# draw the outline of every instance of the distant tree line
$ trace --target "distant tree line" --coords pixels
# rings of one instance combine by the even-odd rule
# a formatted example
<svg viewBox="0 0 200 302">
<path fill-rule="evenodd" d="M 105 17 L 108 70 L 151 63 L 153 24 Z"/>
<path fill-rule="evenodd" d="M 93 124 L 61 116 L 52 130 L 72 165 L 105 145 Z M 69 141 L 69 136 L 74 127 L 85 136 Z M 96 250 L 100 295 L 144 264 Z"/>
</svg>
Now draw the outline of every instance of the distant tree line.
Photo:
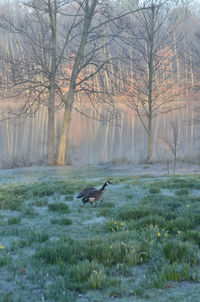
<svg viewBox="0 0 200 302">
<path fill-rule="evenodd" d="M 119 1 L 109 0 L 23 0 L 19 1 L 5 1 L 1 4 L 0 27 L 1 31 L 0 70 L 1 97 L 15 98 L 19 104 L 18 108 L 10 111 L 10 116 L 33 116 L 42 104 L 48 107 L 48 141 L 47 164 L 52 165 L 57 164 L 62 165 L 66 164 L 67 148 L 72 110 L 77 110 L 76 103 L 80 100 L 93 108 L 104 107 L 114 119 L 120 110 L 119 103 L 123 103 L 137 114 L 147 134 L 147 161 L 151 162 L 152 158 L 153 140 L 152 124 L 153 118 L 160 114 L 180 108 L 179 97 L 185 95 L 189 95 L 198 81 L 195 71 L 195 52 L 191 42 L 195 44 L 199 37 L 194 35 L 199 23 L 198 16 L 194 16 L 187 5 L 183 1 L 167 0 L 147 0 L 142 2 L 137 0 L 123 0 Z M 64 114 L 59 137 L 59 142 L 56 147 L 55 124 L 55 111 L 64 108 Z M 99 119 L 106 119 L 106 116 L 99 116 Z M 87 115 L 83 110 L 79 113 Z"/>
</svg>

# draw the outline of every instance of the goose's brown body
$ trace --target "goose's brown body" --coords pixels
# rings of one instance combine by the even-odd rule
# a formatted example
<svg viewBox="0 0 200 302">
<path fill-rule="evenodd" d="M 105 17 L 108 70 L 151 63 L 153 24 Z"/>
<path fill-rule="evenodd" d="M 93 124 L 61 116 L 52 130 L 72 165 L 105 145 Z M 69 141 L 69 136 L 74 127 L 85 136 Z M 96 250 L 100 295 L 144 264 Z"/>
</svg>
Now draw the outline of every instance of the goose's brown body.
<svg viewBox="0 0 200 302">
<path fill-rule="evenodd" d="M 88 203 L 89 201 L 92 205 L 94 202 L 96 207 L 97 201 L 103 201 L 103 194 L 105 187 L 110 183 L 109 181 L 105 182 L 101 189 L 98 190 L 93 188 L 86 188 L 82 191 L 79 193 L 78 198 L 82 198 L 83 203 Z"/>
<path fill-rule="evenodd" d="M 83 197 L 88 193 L 93 190 L 95 190 L 95 188 L 93 187 L 88 187 L 84 189 L 79 193 L 80 194 L 76 197 L 78 198 L 82 198 Z"/>
</svg>

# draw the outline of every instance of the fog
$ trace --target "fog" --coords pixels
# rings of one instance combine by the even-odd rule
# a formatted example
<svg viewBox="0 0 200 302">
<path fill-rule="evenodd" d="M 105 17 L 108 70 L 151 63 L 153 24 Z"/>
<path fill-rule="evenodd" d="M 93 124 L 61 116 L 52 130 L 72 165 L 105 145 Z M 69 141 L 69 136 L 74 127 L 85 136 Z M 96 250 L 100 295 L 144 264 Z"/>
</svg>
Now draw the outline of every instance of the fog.
<svg viewBox="0 0 200 302">
<path fill-rule="evenodd" d="M 180 0 L 174 8 L 174 0 L 129 1 L 125 0 L 119 1 L 118 5 L 112 1 L 103 2 L 98 0 L 88 1 L 63 1 L 26 1 L 19 2 L 3 1 L 0 19 L 1 46 L 0 51 L 0 137 L 1 144 L 0 168 L 6 168 L 39 165 L 63 165 L 70 164 L 79 165 L 138 163 L 142 162 L 163 161 L 178 159 L 191 162 L 199 160 L 199 111 L 200 72 L 199 31 L 200 22 L 198 13 L 199 1 L 192 2 L 188 5 Z"/>
</svg>

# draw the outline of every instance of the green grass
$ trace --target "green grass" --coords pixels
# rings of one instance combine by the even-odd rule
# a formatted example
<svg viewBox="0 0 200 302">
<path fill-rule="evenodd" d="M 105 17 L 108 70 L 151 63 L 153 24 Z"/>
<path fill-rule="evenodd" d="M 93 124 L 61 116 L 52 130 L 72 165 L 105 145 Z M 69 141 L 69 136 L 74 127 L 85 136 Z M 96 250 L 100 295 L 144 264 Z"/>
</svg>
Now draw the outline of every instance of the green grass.
<svg viewBox="0 0 200 302">
<path fill-rule="evenodd" d="M 154 275 L 153 281 L 153 285 L 157 288 L 166 287 L 167 283 L 167 282 L 171 281 L 178 282 L 186 281 L 193 282 L 198 282 L 199 280 L 198 274 L 197 270 L 193 268 L 188 264 L 187 263 L 181 264 L 177 262 L 175 262 L 172 264 L 166 263 L 163 267 L 161 273 L 158 275 Z"/>
<path fill-rule="evenodd" d="M 177 195 L 188 195 L 189 194 L 189 190 L 186 188 L 181 188 L 183 189 L 176 190 L 175 193 Z"/>
<path fill-rule="evenodd" d="M 151 194 L 155 194 L 160 193 L 160 188 L 154 187 L 150 187 L 149 190 L 150 195 Z"/>
<path fill-rule="evenodd" d="M 11 260 L 11 258 L 7 255 L 4 253 L 4 255 L 1 251 L 0 258 L 0 267 L 6 266 L 9 265 L 9 264 Z"/>
<path fill-rule="evenodd" d="M 72 223 L 72 220 L 67 217 L 63 217 L 61 218 L 52 218 L 51 221 L 52 224 L 69 225 L 73 224 Z"/>
<path fill-rule="evenodd" d="M 69 213 L 69 206 L 66 204 L 62 202 L 58 202 L 60 203 L 50 204 L 48 204 L 48 207 L 50 211 L 55 211 L 53 212 L 57 211 L 61 213 Z"/>
<path fill-rule="evenodd" d="M 195 245 L 190 242 L 185 241 L 185 242 L 175 239 L 177 240 L 170 240 L 165 244 L 163 245 L 162 249 L 165 257 L 170 263 L 171 264 L 175 262 L 180 263 L 187 263 L 191 266 L 195 266 L 200 263 L 199 262 L 200 258 L 199 257 L 199 253 L 198 249 Z"/>
<path fill-rule="evenodd" d="M 17 216 L 13 217 L 9 217 L 8 220 L 8 224 L 20 224 L 21 220 L 21 217 L 15 217 Z"/>
<path fill-rule="evenodd" d="M 84 181 L 77 178 L 64 180 L 60 178 L 44 180 L 25 184 L 8 183 L 0 186 L 0 215 L 2 223 L 0 225 L 0 266 L 2 270 L 0 277 L 0 301 L 28 301 L 33 302 L 40 301 L 42 296 L 44 301 L 101 301 L 103 295 L 105 301 L 128 301 L 146 299 L 151 302 L 159 300 L 160 295 L 165 296 L 167 285 L 175 291 L 173 297 L 179 294 L 182 281 L 187 282 L 186 288 L 199 285 L 197 291 L 200 295 L 199 273 L 200 269 L 200 198 L 197 190 L 200 188 L 200 176 L 176 176 L 159 178 L 143 177 L 113 176 L 108 179 L 113 183 L 104 191 L 104 201 L 95 208 L 76 199 L 77 194 L 86 186 L 100 187 L 106 178 Z M 184 294 L 186 298 L 190 296 L 185 289 Z M 166 296 L 165 302 L 172 301 Z"/>
</svg>

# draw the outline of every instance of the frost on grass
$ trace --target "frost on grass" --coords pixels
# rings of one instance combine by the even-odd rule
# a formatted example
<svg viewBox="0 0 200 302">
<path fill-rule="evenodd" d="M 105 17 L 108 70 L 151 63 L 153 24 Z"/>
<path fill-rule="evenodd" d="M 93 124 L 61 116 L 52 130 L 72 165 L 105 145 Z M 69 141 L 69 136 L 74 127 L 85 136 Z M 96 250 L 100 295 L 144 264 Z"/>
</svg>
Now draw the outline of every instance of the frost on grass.
<svg viewBox="0 0 200 302">
<path fill-rule="evenodd" d="M 199 271 L 200 261 L 199 256 L 200 242 L 198 230 L 200 226 L 200 210 L 198 189 L 200 182 L 199 176 L 174 176 L 152 177 L 142 174 L 142 178 L 136 175 L 141 171 L 151 174 L 151 167 L 147 169 L 134 165 L 122 169 L 118 167 L 94 167 L 39 168 L 0 171 L 1 182 L 0 191 L 0 215 L 1 219 L 0 228 L 0 268 L 2 272 L 0 276 L 0 294 L 2 301 L 63 301 L 90 301 L 101 300 L 103 294 L 106 301 L 142 301 L 146 298 L 150 301 L 172 301 L 175 297 L 177 301 L 196 301 L 200 294 Z M 87 185 L 100 186 L 106 179 L 114 183 L 105 190 L 103 203 L 94 208 L 89 204 L 83 205 L 81 201 L 76 200 L 77 193 Z"/>
</svg>

